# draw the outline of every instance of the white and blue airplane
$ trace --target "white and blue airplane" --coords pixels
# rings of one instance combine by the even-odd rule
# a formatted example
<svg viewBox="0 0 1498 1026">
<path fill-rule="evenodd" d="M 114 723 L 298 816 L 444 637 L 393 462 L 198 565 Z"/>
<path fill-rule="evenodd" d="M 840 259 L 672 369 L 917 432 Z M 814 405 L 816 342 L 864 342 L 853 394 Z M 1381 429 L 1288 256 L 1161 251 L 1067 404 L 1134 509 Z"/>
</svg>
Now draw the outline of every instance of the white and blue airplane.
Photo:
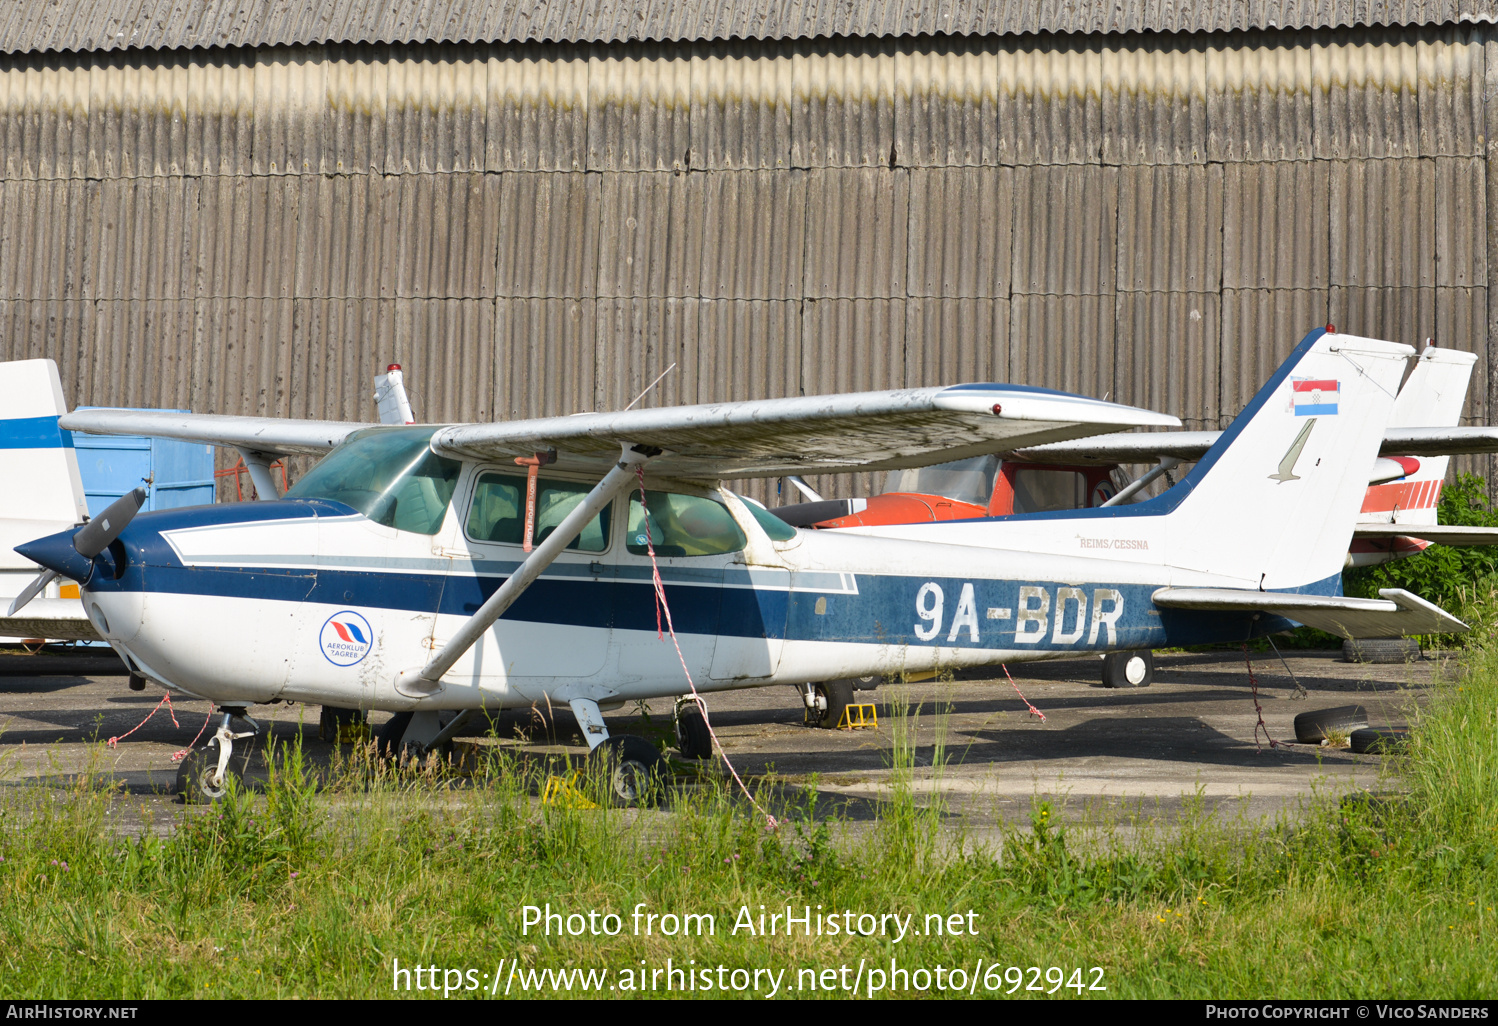
<svg viewBox="0 0 1498 1026">
<path fill-rule="evenodd" d="M 213 799 L 242 762 L 251 705 L 286 700 L 393 712 L 381 739 L 393 751 L 441 747 L 474 711 L 567 703 L 595 756 L 608 762 L 617 799 L 634 801 L 662 761 L 643 739 L 610 735 L 600 711 L 637 699 L 676 697 L 683 754 L 710 755 L 699 695 L 726 689 L 982 666 L 1105 651 L 1242 640 L 1302 623 L 1357 637 L 1465 630 L 1450 614 L 1402 590 L 1372 600 L 1340 596 L 1340 571 L 1411 347 L 1313 330 L 1181 482 L 1149 502 L 1052 514 L 824 532 L 797 530 L 718 483 L 742 477 L 903 468 L 1131 428 L 1179 426 L 1176 418 L 1044 389 L 986 384 L 589 414 L 503 423 L 407 427 L 110 410 L 79 411 L 60 418 L 62 430 L 157 435 L 230 445 L 258 455 L 327 454 L 279 501 L 136 514 L 141 496 L 127 496 L 92 521 L 16 547 L 46 572 L 12 607 L 12 615 L 55 574 L 76 582 L 91 623 L 141 677 L 214 703 L 224 712 L 215 734 L 182 764 L 178 785 L 189 799 Z M 658 633 L 653 571 L 658 565 L 680 648 Z M 1320 381 L 1312 403 L 1299 382 Z"/>
</svg>

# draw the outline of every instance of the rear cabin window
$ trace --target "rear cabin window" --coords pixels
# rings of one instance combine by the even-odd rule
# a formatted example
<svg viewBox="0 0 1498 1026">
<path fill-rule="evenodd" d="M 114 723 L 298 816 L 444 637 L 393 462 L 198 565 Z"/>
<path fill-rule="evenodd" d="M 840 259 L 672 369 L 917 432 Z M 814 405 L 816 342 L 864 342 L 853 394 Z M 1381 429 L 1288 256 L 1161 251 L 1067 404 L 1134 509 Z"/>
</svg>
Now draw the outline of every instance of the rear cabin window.
<svg viewBox="0 0 1498 1026">
<path fill-rule="evenodd" d="M 953 500 L 986 507 L 991 499 L 995 476 L 1000 465 L 996 456 L 981 456 L 928 467 L 890 472 L 886 479 L 884 492 L 899 492 L 941 496 Z"/>
<path fill-rule="evenodd" d="M 519 545 L 523 543 L 527 481 L 526 476 L 488 472 L 480 475 L 469 512 L 466 527 L 468 537 L 477 541 Z M 584 484 L 541 478 L 537 481 L 537 499 L 533 543 L 544 541 L 576 506 L 584 500 L 590 489 Z M 607 549 L 611 507 L 607 507 L 593 518 L 567 547 L 571 550 L 599 552 Z"/>
<path fill-rule="evenodd" d="M 1015 470 L 1013 477 L 1014 491 L 1013 513 L 1018 514 L 1088 508 L 1087 480 L 1084 474 L 1078 472 L 1033 468 L 1020 468 Z"/>
<path fill-rule="evenodd" d="M 646 532 L 648 521 L 649 542 L 656 555 L 664 557 L 683 557 L 725 554 L 742 550 L 747 543 L 747 537 L 735 522 L 726 506 L 714 499 L 675 493 L 646 491 L 646 505 L 642 507 L 637 492 L 630 501 L 626 548 L 631 554 L 644 555 L 648 553 Z"/>
</svg>

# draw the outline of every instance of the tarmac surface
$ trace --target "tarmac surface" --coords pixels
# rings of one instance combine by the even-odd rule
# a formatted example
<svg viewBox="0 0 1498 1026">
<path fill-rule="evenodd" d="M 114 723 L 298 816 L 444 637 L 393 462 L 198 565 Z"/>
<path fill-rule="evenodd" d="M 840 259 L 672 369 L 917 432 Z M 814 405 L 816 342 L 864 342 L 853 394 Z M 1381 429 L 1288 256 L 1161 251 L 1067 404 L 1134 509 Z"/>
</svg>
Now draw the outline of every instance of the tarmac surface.
<svg viewBox="0 0 1498 1026">
<path fill-rule="evenodd" d="M 1371 726 L 1406 726 L 1435 688 L 1455 677 L 1455 661 L 1439 658 L 1394 665 L 1347 664 L 1334 652 L 1285 652 L 1289 668 L 1271 653 L 1256 653 L 1252 661 L 1263 730 L 1242 652 L 1158 655 L 1154 684 L 1146 689 L 1109 690 L 1100 684 L 1098 658 L 1015 665 L 1013 684 L 1004 677 L 889 685 L 857 696 L 877 706 L 879 729 L 828 731 L 804 726 L 799 693 L 784 685 L 710 695 L 711 719 L 726 753 L 742 776 L 786 784 L 787 795 L 811 784 L 821 805 L 834 805 L 851 821 L 867 818 L 890 793 L 895 741 L 910 743 L 912 789 L 920 801 L 941 800 L 951 821 L 980 834 L 1007 823 L 1027 823 L 1034 800 L 1051 800 L 1066 820 L 1165 825 L 1205 810 L 1249 824 L 1297 814 L 1312 794 L 1397 788 L 1390 774 L 1398 759 L 1294 743 L 1293 718 L 1301 712 L 1351 704 L 1365 706 Z M 120 830 L 167 829 L 179 813 L 174 755 L 188 746 L 207 719 L 207 703 L 177 698 L 167 710 L 160 690 L 130 691 L 117 663 L 73 657 L 0 655 L 0 796 L 73 785 L 82 773 L 119 788 L 115 811 Z M 553 759 L 586 752 L 569 712 L 562 711 L 550 725 L 540 713 L 507 713 L 494 721 L 488 744 L 502 744 L 524 756 Z M 282 704 L 250 710 L 279 742 L 300 738 L 312 764 L 327 764 L 335 746 L 318 740 L 318 708 Z M 632 706 L 606 714 L 610 731 L 670 737 L 670 702 L 655 701 L 646 719 Z"/>
</svg>

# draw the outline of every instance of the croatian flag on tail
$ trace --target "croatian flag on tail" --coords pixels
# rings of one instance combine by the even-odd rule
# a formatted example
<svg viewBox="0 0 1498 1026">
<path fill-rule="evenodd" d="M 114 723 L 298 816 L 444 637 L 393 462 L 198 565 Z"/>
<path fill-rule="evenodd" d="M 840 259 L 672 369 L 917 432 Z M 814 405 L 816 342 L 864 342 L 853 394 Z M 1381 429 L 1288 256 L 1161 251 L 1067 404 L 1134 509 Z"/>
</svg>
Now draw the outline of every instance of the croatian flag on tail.
<svg viewBox="0 0 1498 1026">
<path fill-rule="evenodd" d="M 1334 415 L 1338 414 L 1339 381 L 1334 379 L 1292 381 L 1292 396 L 1295 416 L 1311 416 Z"/>
</svg>

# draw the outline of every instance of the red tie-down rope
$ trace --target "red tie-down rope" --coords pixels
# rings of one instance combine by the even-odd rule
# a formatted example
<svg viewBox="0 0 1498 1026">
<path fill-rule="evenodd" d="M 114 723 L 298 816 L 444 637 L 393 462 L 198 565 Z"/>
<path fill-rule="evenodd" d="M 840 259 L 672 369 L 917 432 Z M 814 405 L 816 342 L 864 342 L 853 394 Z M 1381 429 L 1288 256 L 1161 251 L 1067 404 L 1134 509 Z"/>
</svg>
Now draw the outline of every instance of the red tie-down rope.
<svg viewBox="0 0 1498 1026">
<path fill-rule="evenodd" d="M 664 611 L 664 626 L 669 633 L 690 688 L 693 697 L 697 702 L 712 740 L 734 780 L 754 808 L 765 817 L 768 829 L 775 830 L 779 825 L 778 821 L 760 805 L 746 786 L 729 759 L 711 724 L 706 707 L 702 702 L 681 649 L 672 620 L 650 535 L 650 520 L 646 497 L 643 465 L 636 465 L 640 488 L 640 498 L 645 526 L 644 534 L 646 546 L 652 565 L 653 584 L 656 606 L 658 639 L 663 638 L 662 615 Z"/>
<path fill-rule="evenodd" d="M 167 707 L 174 726 L 180 728 L 180 724 L 177 720 L 170 699 L 170 692 L 166 692 L 156 706 L 133 728 L 122 735 L 109 738 L 106 744 L 108 748 L 115 748 L 118 742 L 133 734 L 148 722 L 160 708 L 163 704 Z"/>
<path fill-rule="evenodd" d="M 180 729 L 180 725 L 175 716 L 175 712 L 170 699 L 170 692 L 166 692 L 156 706 L 133 728 L 122 735 L 110 737 L 106 743 L 108 748 L 115 748 L 119 742 L 127 738 L 145 725 L 164 704 L 167 708 L 174 726 Z M 170 760 L 175 763 L 183 760 L 202 735 L 211 720 L 214 708 L 211 704 L 208 714 L 202 727 L 186 748 L 174 752 Z"/>
<path fill-rule="evenodd" d="M 1001 664 L 1001 667 L 1004 671 L 1011 685 L 1032 714 L 1037 717 L 1042 722 L 1046 721 L 1045 715 L 1028 700 L 1019 689 L 1017 684 L 1007 669 L 1007 665 Z"/>
<path fill-rule="evenodd" d="M 1257 716 L 1254 738 L 1257 750 L 1261 752 L 1263 747 L 1259 740 L 1259 735 L 1261 731 L 1271 748 L 1276 748 L 1281 744 L 1272 738 L 1263 719 L 1262 710 L 1257 693 L 1257 681 L 1252 666 L 1246 642 L 1243 642 L 1243 649 L 1247 671 L 1251 687 L 1251 693 Z"/>
</svg>

